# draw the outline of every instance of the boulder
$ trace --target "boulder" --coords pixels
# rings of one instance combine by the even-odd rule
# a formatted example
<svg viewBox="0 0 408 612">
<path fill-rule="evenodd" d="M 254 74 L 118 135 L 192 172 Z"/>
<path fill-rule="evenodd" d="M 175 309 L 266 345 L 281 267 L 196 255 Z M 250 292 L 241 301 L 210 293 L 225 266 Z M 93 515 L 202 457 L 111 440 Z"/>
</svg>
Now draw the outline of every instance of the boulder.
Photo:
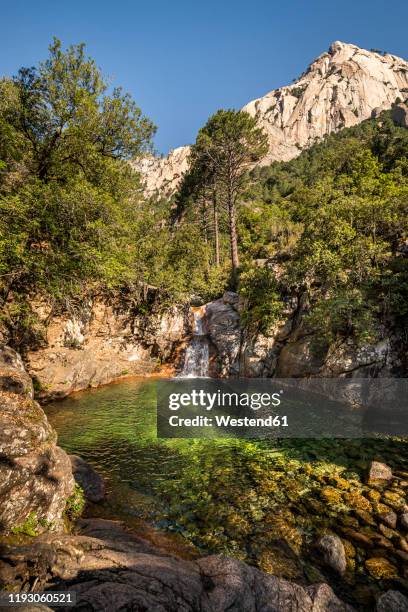
<svg viewBox="0 0 408 612">
<path fill-rule="evenodd" d="M 387 512 L 379 514 L 378 516 L 382 523 L 383 523 L 392 529 L 395 529 L 397 524 L 397 515 L 396 513 L 391 511 L 392 512 Z"/>
<path fill-rule="evenodd" d="M 73 491 L 74 483 L 69 459 L 65 452 L 56 445 L 56 435 L 39 404 L 32 399 L 32 387 L 22 365 L 20 357 L 10 347 L 3 347 L 0 351 L 0 359 L 3 375 L 0 379 L 0 532 L 7 534 L 13 531 L 24 533 L 28 531 L 32 533 L 46 529 L 63 529 L 63 514 L 67 500 Z"/>
<path fill-rule="evenodd" d="M 78 456 L 74 455 L 69 455 L 71 463 L 73 475 L 76 482 L 83 490 L 85 498 L 89 501 L 96 503 L 102 501 L 105 495 L 105 485 L 102 478 L 94 469 L 91 465 Z"/>
<path fill-rule="evenodd" d="M 400 519 L 401 526 L 405 529 L 408 530 L 408 513 L 406 512 L 405 512 L 401 514 Z"/>
<path fill-rule="evenodd" d="M 344 546 L 340 538 L 334 534 L 326 534 L 319 539 L 316 545 L 317 549 L 322 555 L 324 563 L 340 575 L 345 572 L 347 563 Z"/>
<path fill-rule="evenodd" d="M 367 478 L 367 484 L 369 485 L 385 483 L 391 481 L 393 477 L 391 468 L 387 465 L 383 463 L 376 461 L 372 461 L 369 467 Z"/>
</svg>

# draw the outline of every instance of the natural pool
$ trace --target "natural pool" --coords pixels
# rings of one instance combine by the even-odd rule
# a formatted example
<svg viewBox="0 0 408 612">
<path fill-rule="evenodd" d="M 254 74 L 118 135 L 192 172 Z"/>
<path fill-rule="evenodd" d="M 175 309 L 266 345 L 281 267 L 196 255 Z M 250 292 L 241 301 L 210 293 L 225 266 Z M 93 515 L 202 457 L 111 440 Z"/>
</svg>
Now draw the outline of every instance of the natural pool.
<svg viewBox="0 0 408 612">
<path fill-rule="evenodd" d="M 371 609 L 374 595 L 390 587 L 408 592 L 408 543 L 399 521 L 396 527 L 387 526 L 379 517 L 386 512 L 402 513 L 407 502 L 408 472 L 407 442 L 403 440 L 291 440 L 270 442 L 234 440 L 160 440 L 156 438 L 155 380 L 139 379 L 76 394 L 65 400 L 47 405 L 46 411 L 59 436 L 59 444 L 68 452 L 78 454 L 91 463 L 105 477 L 109 497 L 98 511 L 100 515 L 131 521 L 137 518 L 146 520 L 161 528 L 178 533 L 205 552 L 215 552 L 235 556 L 274 574 L 306 583 L 328 580 L 338 592 L 363 609 Z M 323 565 L 313 549 L 318 535 L 325 532 L 335 533 L 342 538 L 347 556 L 347 571 L 341 578 Z M 400 476 L 386 489 L 367 485 L 364 476 L 368 463 L 374 459 L 385 462 Z"/>
</svg>

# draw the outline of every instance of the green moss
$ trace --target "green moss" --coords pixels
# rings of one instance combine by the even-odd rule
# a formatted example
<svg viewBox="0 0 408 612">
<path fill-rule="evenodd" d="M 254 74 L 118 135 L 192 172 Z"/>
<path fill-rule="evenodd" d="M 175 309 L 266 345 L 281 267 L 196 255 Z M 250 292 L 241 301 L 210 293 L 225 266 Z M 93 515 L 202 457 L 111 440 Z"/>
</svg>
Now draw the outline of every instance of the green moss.
<svg viewBox="0 0 408 612">
<path fill-rule="evenodd" d="M 12 528 L 10 532 L 14 535 L 24 535 L 32 537 L 36 537 L 42 531 L 50 527 L 51 523 L 50 523 L 45 519 L 38 519 L 36 512 L 31 512 L 23 523 Z"/>
<path fill-rule="evenodd" d="M 67 499 L 66 506 L 64 510 L 64 517 L 70 521 L 74 521 L 81 516 L 85 506 L 85 498 L 83 489 L 77 484 L 75 484 L 74 491 L 71 496 Z"/>
</svg>

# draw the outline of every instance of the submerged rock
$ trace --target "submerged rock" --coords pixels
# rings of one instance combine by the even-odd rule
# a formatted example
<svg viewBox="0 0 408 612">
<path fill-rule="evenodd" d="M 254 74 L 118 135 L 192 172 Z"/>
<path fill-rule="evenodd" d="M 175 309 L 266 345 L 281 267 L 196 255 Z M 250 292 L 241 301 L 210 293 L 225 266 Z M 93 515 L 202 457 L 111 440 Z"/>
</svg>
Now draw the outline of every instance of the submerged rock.
<svg viewBox="0 0 408 612">
<path fill-rule="evenodd" d="M 387 465 L 383 463 L 376 461 L 372 461 L 368 470 L 367 483 L 369 485 L 381 483 L 386 483 L 392 480 L 393 476 L 391 468 Z"/>
<path fill-rule="evenodd" d="M 346 570 L 347 562 L 343 543 L 337 535 L 333 534 L 327 534 L 322 536 L 317 543 L 317 548 L 322 554 L 324 563 L 338 573 L 343 574 Z"/>
<path fill-rule="evenodd" d="M 376 608 L 376 612 L 408 612 L 408 598 L 399 592 L 393 590 L 389 590 L 380 597 L 377 602 Z"/>
<path fill-rule="evenodd" d="M 90 501 L 96 503 L 102 501 L 105 495 L 105 486 L 102 478 L 94 469 L 91 465 L 78 456 L 74 455 L 69 455 L 71 463 L 74 478 L 78 485 L 83 489 L 85 498 Z"/>
</svg>

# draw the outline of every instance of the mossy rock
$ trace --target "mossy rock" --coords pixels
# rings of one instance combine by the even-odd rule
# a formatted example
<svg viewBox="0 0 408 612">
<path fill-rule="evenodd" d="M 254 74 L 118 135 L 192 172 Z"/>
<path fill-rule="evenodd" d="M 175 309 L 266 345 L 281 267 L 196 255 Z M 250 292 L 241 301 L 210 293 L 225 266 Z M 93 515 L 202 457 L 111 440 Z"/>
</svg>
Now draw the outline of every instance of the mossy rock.
<svg viewBox="0 0 408 612">
<path fill-rule="evenodd" d="M 370 500 L 375 503 L 380 501 L 381 495 L 381 493 L 377 490 L 373 489 L 369 489 L 367 492 L 367 495 Z"/>
<path fill-rule="evenodd" d="M 333 487 L 331 486 L 323 487 L 320 493 L 321 498 L 329 505 L 331 506 L 340 504 L 342 501 L 342 493 Z"/>
<path fill-rule="evenodd" d="M 373 526 L 377 525 L 371 513 L 361 509 L 355 509 L 354 511 L 357 517 L 364 523 Z"/>
<path fill-rule="evenodd" d="M 373 557 L 365 560 L 365 566 L 368 572 L 374 579 L 378 580 L 389 579 L 393 579 L 398 578 L 398 568 L 394 565 L 384 557 Z"/>
<path fill-rule="evenodd" d="M 300 579 L 303 575 L 303 570 L 298 560 L 287 555 L 284 551 L 277 549 L 269 549 L 261 552 L 257 559 L 257 564 L 260 569 L 265 572 L 273 575 L 279 577 L 292 580 Z"/>
<path fill-rule="evenodd" d="M 399 494 L 389 490 L 384 491 L 382 496 L 381 501 L 390 506 L 394 509 L 398 510 L 402 509 L 405 504 L 405 499 Z"/>
<path fill-rule="evenodd" d="M 353 516 L 347 514 L 343 514 L 338 517 L 339 522 L 345 526 L 350 528 L 357 529 L 359 528 L 359 521 Z"/>
<path fill-rule="evenodd" d="M 387 539 L 392 540 L 397 540 L 399 539 L 399 535 L 397 531 L 383 524 L 378 524 L 378 528 L 382 535 L 384 535 Z"/>
<path fill-rule="evenodd" d="M 358 492 L 356 491 L 352 491 L 344 494 L 344 500 L 347 505 L 351 508 L 355 510 L 362 510 L 368 512 L 372 512 L 372 506 L 369 500 Z"/>
</svg>

